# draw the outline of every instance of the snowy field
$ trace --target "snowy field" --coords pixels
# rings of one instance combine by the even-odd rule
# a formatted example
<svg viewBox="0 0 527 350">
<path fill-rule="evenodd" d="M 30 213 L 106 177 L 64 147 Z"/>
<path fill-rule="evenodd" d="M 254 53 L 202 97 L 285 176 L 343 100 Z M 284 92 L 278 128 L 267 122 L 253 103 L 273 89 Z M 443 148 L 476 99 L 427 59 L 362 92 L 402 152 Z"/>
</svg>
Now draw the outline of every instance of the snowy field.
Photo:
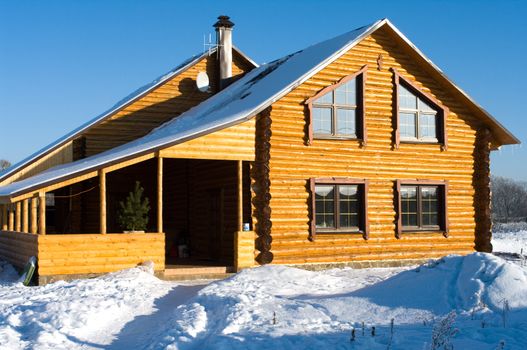
<svg viewBox="0 0 527 350">
<path fill-rule="evenodd" d="M 226 280 L 209 283 L 205 281 L 188 283 L 160 281 L 144 267 L 122 271 L 94 279 L 55 283 L 40 287 L 25 287 L 16 281 L 18 277 L 10 265 L 0 263 L 0 349 L 304 349 L 431 349 L 442 340 L 453 345 L 452 349 L 527 349 L 527 267 L 489 254 L 477 253 L 465 257 L 451 256 L 418 267 L 373 269 L 336 269 L 319 273 L 280 266 L 266 266 L 244 271 Z M 525 233 L 496 235 L 493 244 L 497 247 L 517 247 L 527 242 Z"/>
</svg>

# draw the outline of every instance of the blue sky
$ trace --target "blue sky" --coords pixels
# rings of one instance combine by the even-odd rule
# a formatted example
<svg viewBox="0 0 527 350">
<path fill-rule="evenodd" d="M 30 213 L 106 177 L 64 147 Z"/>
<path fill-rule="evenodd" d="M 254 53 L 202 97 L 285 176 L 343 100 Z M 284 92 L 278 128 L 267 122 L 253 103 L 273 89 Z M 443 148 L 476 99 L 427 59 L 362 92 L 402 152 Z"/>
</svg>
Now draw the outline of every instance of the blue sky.
<svg viewBox="0 0 527 350">
<path fill-rule="evenodd" d="M 267 62 L 315 43 L 382 18 L 387 17 L 453 80 L 519 138 L 525 144 L 527 140 L 527 110 L 523 105 L 527 97 L 527 70 L 524 65 L 527 54 L 527 1 L 285 1 L 131 1 L 10 1 L 0 0 L 0 158 L 17 162 L 110 107 L 121 98 L 167 71 L 188 57 L 203 50 L 203 36 L 213 32 L 212 25 L 219 14 L 229 14 L 235 24 L 234 43 L 259 63 Z M 508 146 L 492 154 L 492 170 L 494 174 L 527 181 L 527 146 Z"/>
</svg>

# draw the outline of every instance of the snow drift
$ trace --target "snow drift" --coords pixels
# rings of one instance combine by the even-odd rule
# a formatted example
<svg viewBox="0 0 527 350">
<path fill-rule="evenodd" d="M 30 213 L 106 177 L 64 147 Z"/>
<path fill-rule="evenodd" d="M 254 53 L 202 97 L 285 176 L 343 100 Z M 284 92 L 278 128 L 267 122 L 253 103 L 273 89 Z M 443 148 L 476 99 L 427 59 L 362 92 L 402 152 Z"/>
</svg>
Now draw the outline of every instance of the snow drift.
<svg viewBox="0 0 527 350">
<path fill-rule="evenodd" d="M 450 312 L 455 311 L 453 344 L 455 349 L 495 349 L 501 340 L 505 342 L 505 349 L 524 349 L 527 342 L 527 269 L 489 254 L 477 253 L 465 257 L 451 256 L 414 268 L 364 269 L 339 269 L 315 272 L 283 266 L 267 266 L 246 270 L 228 279 L 203 286 L 161 281 L 140 269 L 131 269 L 89 280 L 56 283 L 41 287 L 27 288 L 16 282 L 16 275 L 9 265 L 4 265 L 0 277 L 0 348 L 17 349 L 293 349 L 428 349 L 434 327 Z M 355 339 L 350 341 L 351 329 L 355 329 Z M 393 318 L 393 332 L 390 324 Z"/>
</svg>

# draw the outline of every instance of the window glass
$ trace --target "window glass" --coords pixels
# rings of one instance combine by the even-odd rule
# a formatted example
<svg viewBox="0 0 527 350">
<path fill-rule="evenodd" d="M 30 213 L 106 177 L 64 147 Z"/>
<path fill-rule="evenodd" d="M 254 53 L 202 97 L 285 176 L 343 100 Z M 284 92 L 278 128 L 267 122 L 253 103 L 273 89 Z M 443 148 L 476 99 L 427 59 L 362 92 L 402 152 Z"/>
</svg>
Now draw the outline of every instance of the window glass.
<svg viewBox="0 0 527 350">
<path fill-rule="evenodd" d="M 422 111 L 426 112 L 435 113 L 436 111 L 436 109 L 435 109 L 422 99 L 419 99 L 419 109 Z"/>
<path fill-rule="evenodd" d="M 438 190 L 437 186 L 432 187 L 421 187 L 422 209 L 422 226 L 439 226 L 438 215 L 439 210 L 438 195 Z"/>
<path fill-rule="evenodd" d="M 401 189 L 401 205 L 402 223 L 403 227 L 406 226 L 414 227 L 418 225 L 417 219 L 418 215 L 417 210 L 417 186 L 402 186 Z"/>
<path fill-rule="evenodd" d="M 339 214 L 340 226 L 341 228 L 358 227 L 359 225 L 359 208 L 358 185 L 339 185 Z"/>
<path fill-rule="evenodd" d="M 427 141 L 438 141 L 437 119 L 438 109 L 413 92 L 402 84 L 398 85 L 399 113 L 399 134 L 401 138 L 422 140 Z"/>
<path fill-rule="evenodd" d="M 335 104 L 339 105 L 350 106 L 356 106 L 356 79 L 354 79 L 340 86 L 334 91 L 335 95 Z"/>
<path fill-rule="evenodd" d="M 421 138 L 435 139 L 436 137 L 436 116 L 432 114 L 420 114 L 419 119 L 419 134 Z"/>
<path fill-rule="evenodd" d="M 417 108 L 417 96 L 415 95 L 407 89 L 402 85 L 398 85 L 399 103 L 399 108 L 403 109 L 407 109 L 416 110 Z"/>
<path fill-rule="evenodd" d="M 316 100 L 313 102 L 316 104 L 332 104 L 333 102 L 333 100 L 332 95 L 333 97 L 333 93 L 332 91 L 330 92 L 325 94 L 320 97 Z"/>
<path fill-rule="evenodd" d="M 332 134 L 332 108 L 315 107 L 313 109 L 313 132 L 317 134 Z"/>
<path fill-rule="evenodd" d="M 355 109 L 350 109 L 338 108 L 337 111 L 336 130 L 338 135 L 355 135 L 356 128 L 355 123 L 356 120 L 355 115 Z"/>
<path fill-rule="evenodd" d="M 357 129 L 359 125 L 357 121 L 358 115 L 357 109 L 362 107 L 358 88 L 361 87 L 362 77 L 360 74 L 359 76 L 336 87 L 313 101 L 311 107 L 313 132 L 314 136 L 343 136 L 349 138 L 356 137 L 358 133 Z"/>
<path fill-rule="evenodd" d="M 316 228 L 335 228 L 334 216 L 335 218 L 334 207 L 334 186 L 324 185 L 317 185 L 315 189 L 315 193 L 316 219 Z"/>
<path fill-rule="evenodd" d="M 400 112 L 399 115 L 399 120 L 400 136 L 403 138 L 415 138 L 417 137 L 416 132 L 416 114 L 412 113 Z"/>
</svg>

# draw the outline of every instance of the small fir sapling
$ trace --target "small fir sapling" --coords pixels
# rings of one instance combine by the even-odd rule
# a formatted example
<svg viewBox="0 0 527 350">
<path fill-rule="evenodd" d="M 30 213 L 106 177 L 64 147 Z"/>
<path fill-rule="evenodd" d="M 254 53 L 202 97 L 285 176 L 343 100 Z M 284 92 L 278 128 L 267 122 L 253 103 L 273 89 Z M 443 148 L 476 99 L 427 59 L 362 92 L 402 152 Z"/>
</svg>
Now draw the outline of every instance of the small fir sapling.
<svg viewBox="0 0 527 350">
<path fill-rule="evenodd" d="M 150 208 L 148 197 L 143 199 L 142 198 L 144 190 L 138 181 L 136 181 L 134 190 L 129 193 L 125 201 L 119 202 L 118 222 L 124 231 L 145 231 L 148 223 L 148 215 Z"/>
</svg>

